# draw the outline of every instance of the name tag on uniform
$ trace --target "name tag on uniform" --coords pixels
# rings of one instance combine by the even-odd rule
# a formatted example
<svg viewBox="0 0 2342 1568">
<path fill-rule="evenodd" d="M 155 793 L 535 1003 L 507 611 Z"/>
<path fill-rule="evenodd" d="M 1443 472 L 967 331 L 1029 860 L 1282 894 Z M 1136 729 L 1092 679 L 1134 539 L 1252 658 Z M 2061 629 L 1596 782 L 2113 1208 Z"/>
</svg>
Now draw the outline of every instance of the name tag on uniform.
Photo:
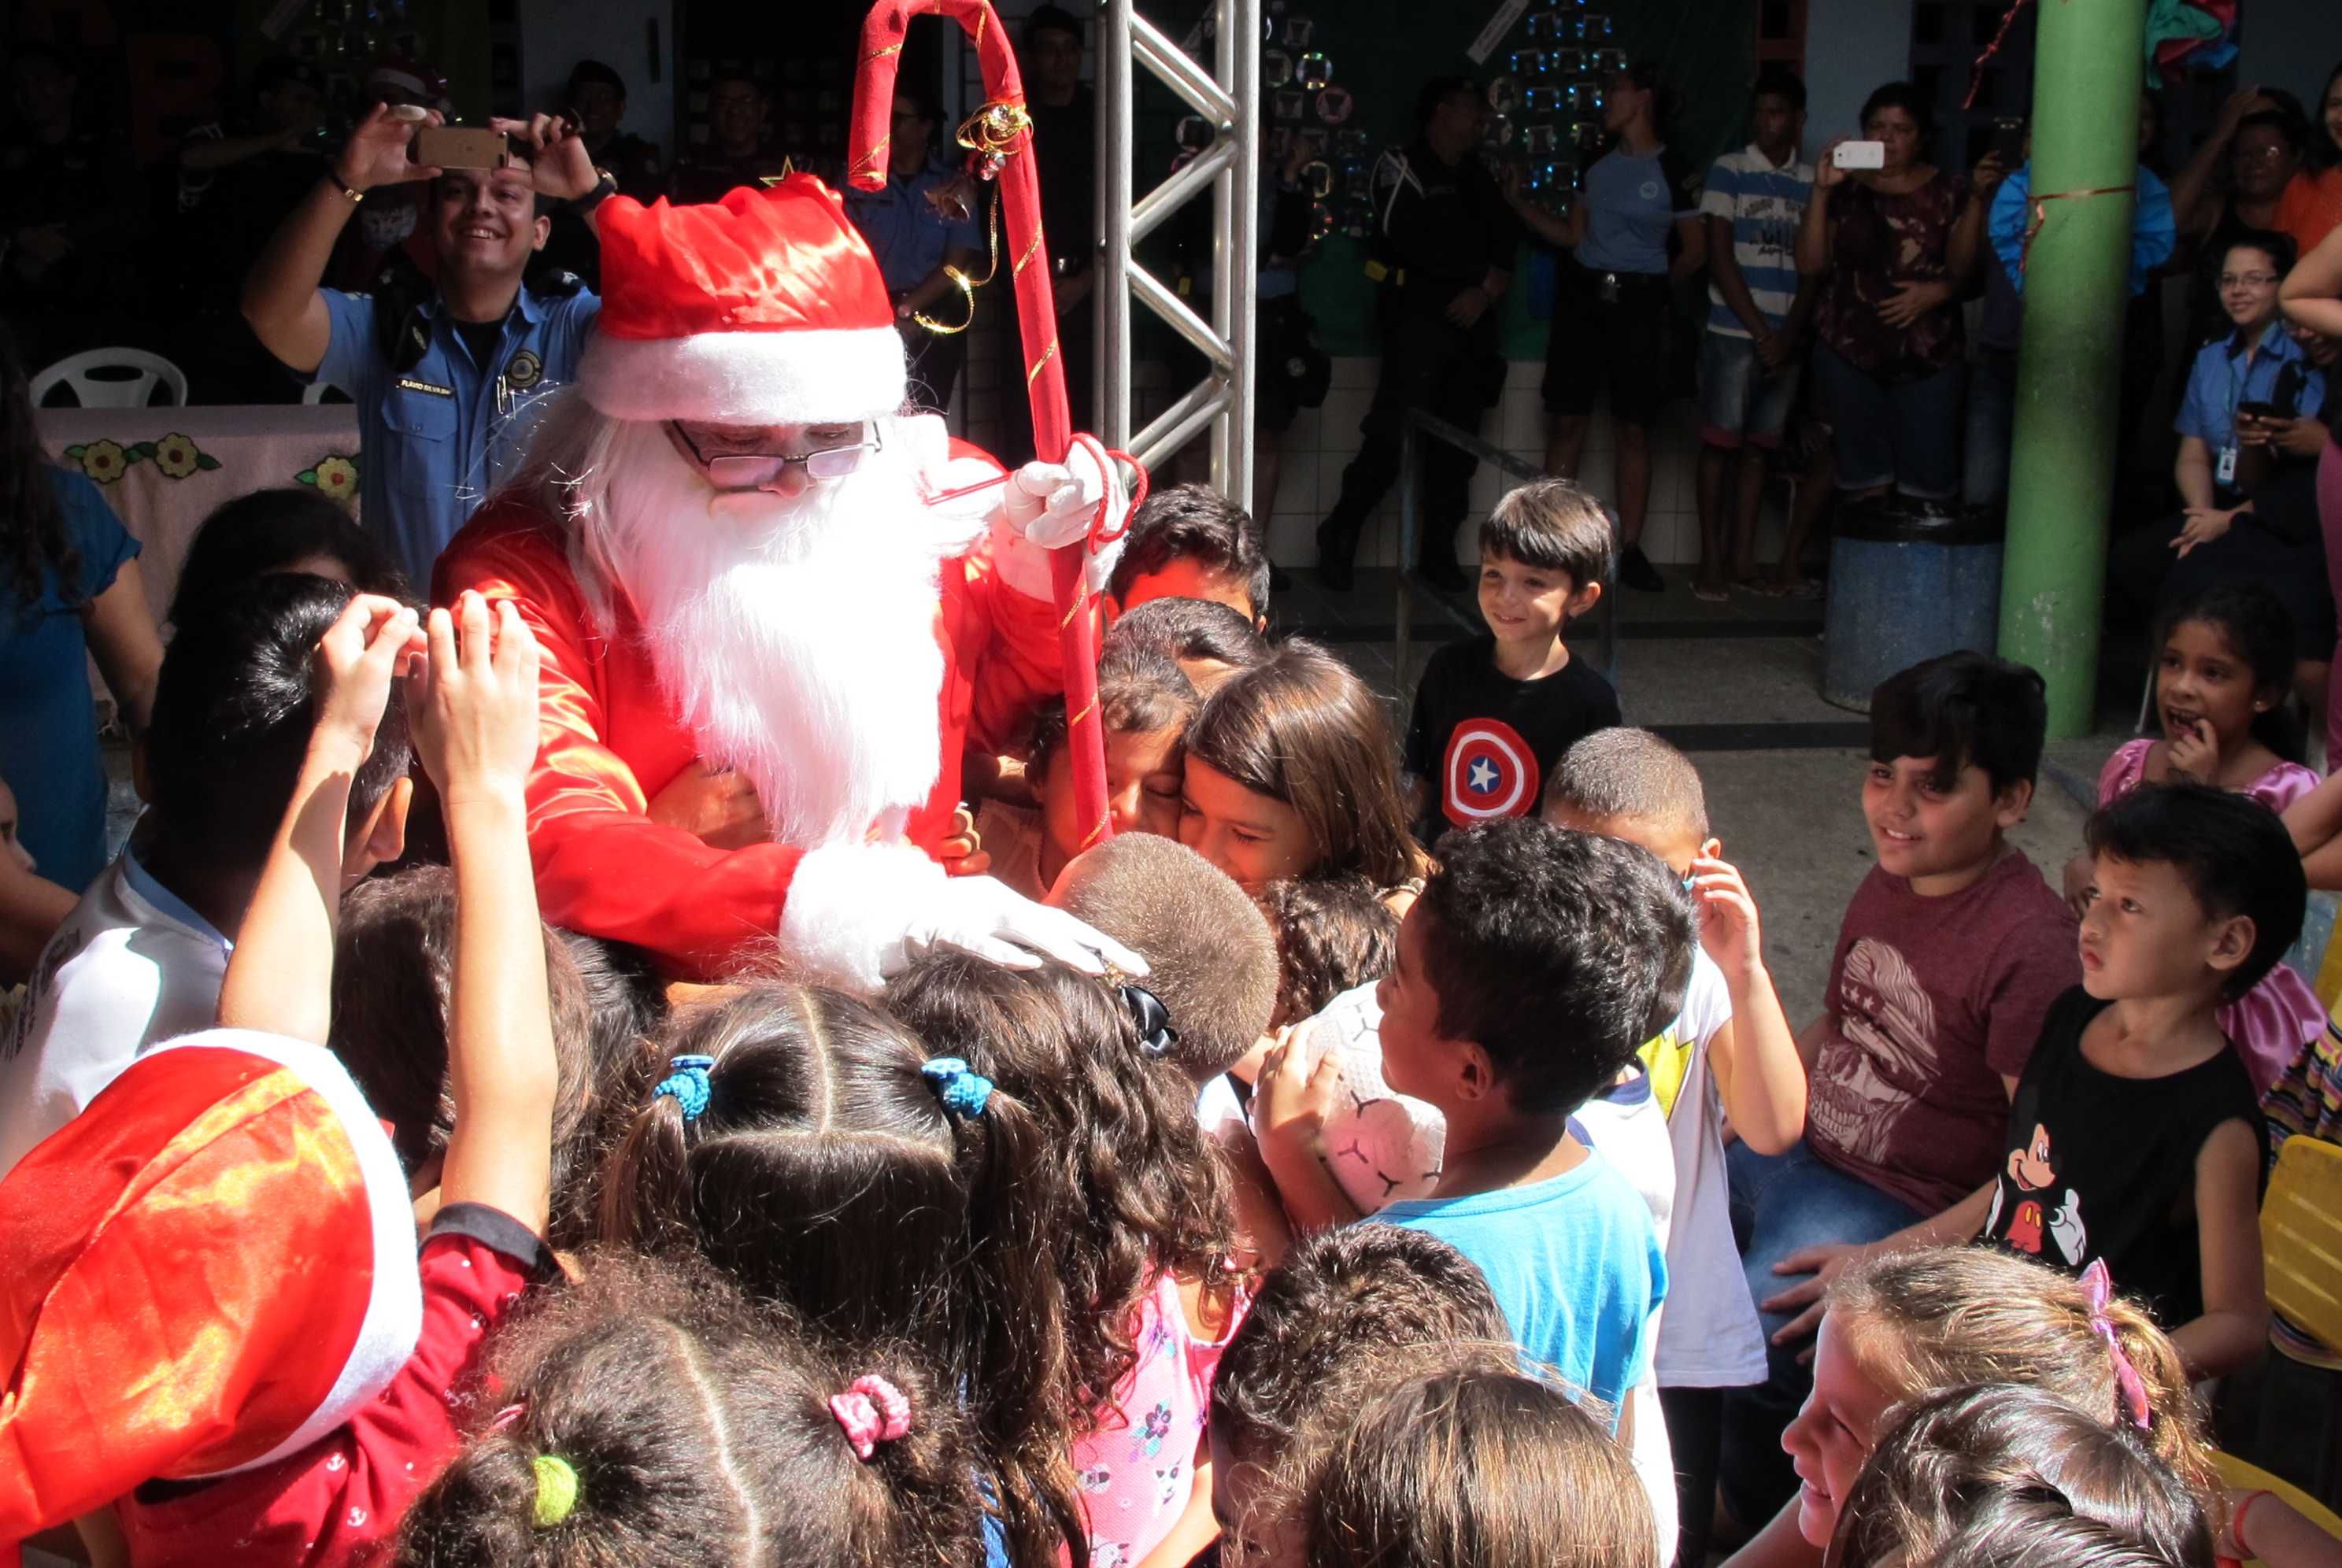
<svg viewBox="0 0 2342 1568">
<path fill-rule="evenodd" d="M 401 377 L 395 384 L 399 389 L 453 398 L 454 391 L 451 387 L 439 385 L 410 377 Z"/>
<path fill-rule="evenodd" d="M 2236 478 L 2239 454 L 2237 446 L 2233 444 L 2222 446 L 2217 454 L 2216 471 L 2216 483 L 2224 486 L 2233 484 Z"/>
</svg>

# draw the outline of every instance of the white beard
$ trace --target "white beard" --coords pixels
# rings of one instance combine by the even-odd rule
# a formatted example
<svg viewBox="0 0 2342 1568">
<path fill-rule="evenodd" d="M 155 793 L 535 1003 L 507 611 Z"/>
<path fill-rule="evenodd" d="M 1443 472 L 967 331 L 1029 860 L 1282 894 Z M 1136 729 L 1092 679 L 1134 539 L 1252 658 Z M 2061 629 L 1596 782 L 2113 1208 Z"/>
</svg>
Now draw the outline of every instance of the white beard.
<svg viewBox="0 0 2342 1568">
<path fill-rule="evenodd" d="M 744 772 L 754 785 L 776 842 L 807 848 L 900 835 L 905 816 L 924 804 L 939 774 L 939 695 L 945 664 L 936 634 L 939 564 L 967 542 L 923 504 L 904 443 L 893 438 L 847 479 L 815 484 L 793 499 L 762 493 L 716 494 L 677 452 L 661 424 L 631 423 L 618 426 L 606 455 L 605 496 L 583 519 L 622 591 L 636 607 L 663 692 L 697 738 L 704 760 Z"/>
</svg>

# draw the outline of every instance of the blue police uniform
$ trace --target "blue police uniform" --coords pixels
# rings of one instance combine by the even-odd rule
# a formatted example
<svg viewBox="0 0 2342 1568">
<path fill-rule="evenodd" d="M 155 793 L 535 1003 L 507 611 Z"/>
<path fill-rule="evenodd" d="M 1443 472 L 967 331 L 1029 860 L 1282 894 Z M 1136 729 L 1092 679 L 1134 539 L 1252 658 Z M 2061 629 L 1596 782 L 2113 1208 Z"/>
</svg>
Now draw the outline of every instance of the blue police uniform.
<svg viewBox="0 0 2342 1568">
<path fill-rule="evenodd" d="M 933 157 L 922 170 L 906 178 L 889 172 L 885 187 L 873 193 L 850 188 L 843 195 L 847 214 L 878 262 L 888 294 L 896 299 L 925 280 L 955 247 L 983 248 L 984 233 L 972 215 L 967 220 L 946 220 L 927 199 L 928 193 L 956 178 L 955 169 Z"/>
<path fill-rule="evenodd" d="M 523 285 L 485 363 L 477 361 L 440 300 L 432 295 L 417 306 L 429 347 L 410 369 L 394 369 L 379 347 L 374 296 L 321 289 L 331 320 L 330 344 L 317 370 L 300 379 L 335 385 L 350 394 L 359 409 L 361 520 L 385 540 L 417 588 L 430 580 L 432 564 L 447 541 L 508 472 L 526 425 L 513 416 L 545 392 L 573 378 L 600 302 L 591 291 L 548 298 Z"/>
</svg>

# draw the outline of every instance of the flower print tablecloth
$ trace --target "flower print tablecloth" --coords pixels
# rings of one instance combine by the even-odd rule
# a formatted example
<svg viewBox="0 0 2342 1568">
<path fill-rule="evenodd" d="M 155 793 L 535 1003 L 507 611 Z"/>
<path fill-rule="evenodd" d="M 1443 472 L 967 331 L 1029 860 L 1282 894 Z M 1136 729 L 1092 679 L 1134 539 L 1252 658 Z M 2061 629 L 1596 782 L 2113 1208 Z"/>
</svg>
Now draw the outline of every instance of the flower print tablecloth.
<svg viewBox="0 0 2342 1568">
<path fill-rule="evenodd" d="M 130 533 L 142 543 L 141 576 L 158 623 L 171 598 L 192 537 L 208 514 L 229 500 L 263 488 L 310 485 L 356 511 L 358 488 L 356 408 L 345 404 L 232 405 L 115 409 L 54 407 L 38 410 L 39 430 L 51 460 L 91 477 Z"/>
</svg>

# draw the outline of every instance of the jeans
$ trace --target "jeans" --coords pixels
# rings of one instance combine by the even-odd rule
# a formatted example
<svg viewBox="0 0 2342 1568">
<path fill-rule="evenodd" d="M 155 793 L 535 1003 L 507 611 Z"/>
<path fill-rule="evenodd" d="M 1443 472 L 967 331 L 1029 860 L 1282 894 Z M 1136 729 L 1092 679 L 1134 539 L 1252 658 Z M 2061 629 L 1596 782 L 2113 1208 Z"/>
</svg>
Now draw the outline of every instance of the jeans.
<svg viewBox="0 0 2342 1568">
<path fill-rule="evenodd" d="M 1760 1155 L 1736 1140 L 1726 1151 L 1733 1223 L 1743 1255 L 1745 1275 L 1767 1336 L 1767 1382 L 1726 1393 L 1718 1478 L 1726 1506 L 1737 1521 L 1753 1529 L 1763 1525 L 1796 1491 L 1797 1483 L 1779 1438 L 1811 1391 L 1811 1369 L 1797 1363 L 1811 1340 L 1776 1345 L 1770 1338 L 1795 1315 L 1763 1312 L 1762 1302 L 1796 1283 L 1800 1277 L 1776 1274 L 1773 1264 L 1801 1248 L 1825 1243 L 1867 1243 L 1895 1233 L 1924 1217 L 1898 1200 L 1821 1162 L 1802 1141 L 1779 1155 Z"/>
<path fill-rule="evenodd" d="M 1968 384 L 1962 500 L 1972 506 L 1999 502 L 2007 495 L 2008 488 L 2017 356 L 2015 350 L 1982 349 Z"/>
<path fill-rule="evenodd" d="M 1850 364 L 1824 344 L 1816 344 L 1812 364 L 1834 425 L 1838 489 L 1853 493 L 1889 486 L 1917 500 L 1951 501 L 1960 493 L 1959 440 L 1966 378 L 1966 364 L 1957 360 L 1931 374 L 1890 384 Z"/>
<path fill-rule="evenodd" d="M 1746 445 L 1767 449 L 1778 448 L 1795 401 L 1802 366 L 1794 362 L 1769 375 L 1759 361 L 1753 338 L 1733 336 L 1710 328 L 1703 334 L 1698 375 L 1701 439 L 1708 445 L 1732 450 Z"/>
</svg>

